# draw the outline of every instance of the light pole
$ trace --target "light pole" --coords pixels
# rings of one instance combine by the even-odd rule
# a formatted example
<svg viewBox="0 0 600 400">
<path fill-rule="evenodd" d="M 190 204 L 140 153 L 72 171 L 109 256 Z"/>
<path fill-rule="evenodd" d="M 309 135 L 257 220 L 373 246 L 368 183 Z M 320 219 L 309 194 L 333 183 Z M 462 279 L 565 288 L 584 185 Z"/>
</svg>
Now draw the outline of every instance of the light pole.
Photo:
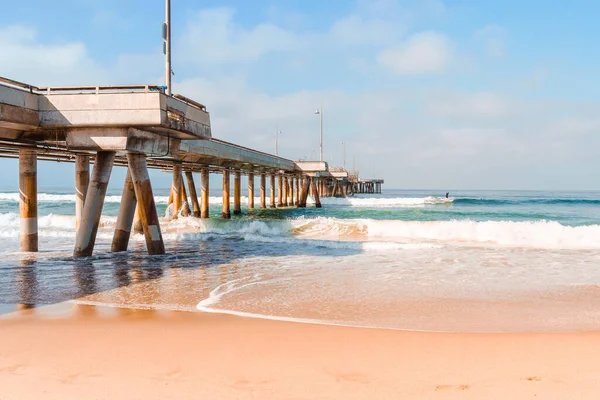
<svg viewBox="0 0 600 400">
<path fill-rule="evenodd" d="M 165 0 L 165 21 L 163 24 L 163 31 L 162 33 L 164 42 L 163 43 L 163 52 L 165 55 L 165 79 L 166 93 L 169 97 L 171 94 L 171 77 L 172 73 L 171 64 L 171 11 L 170 0 Z"/>
<path fill-rule="evenodd" d="M 278 137 L 281 133 L 281 130 L 277 129 L 276 134 L 276 156 L 278 156 Z"/>
<path fill-rule="evenodd" d="M 344 171 L 346 168 L 346 145 L 344 141 L 341 142 L 341 143 L 343 147 L 343 165 Z"/>
<path fill-rule="evenodd" d="M 320 153 L 320 157 L 319 161 L 323 161 L 323 109 L 321 104 L 320 108 L 315 111 L 315 114 L 319 115 L 320 119 L 320 140 L 319 145 Z"/>
</svg>

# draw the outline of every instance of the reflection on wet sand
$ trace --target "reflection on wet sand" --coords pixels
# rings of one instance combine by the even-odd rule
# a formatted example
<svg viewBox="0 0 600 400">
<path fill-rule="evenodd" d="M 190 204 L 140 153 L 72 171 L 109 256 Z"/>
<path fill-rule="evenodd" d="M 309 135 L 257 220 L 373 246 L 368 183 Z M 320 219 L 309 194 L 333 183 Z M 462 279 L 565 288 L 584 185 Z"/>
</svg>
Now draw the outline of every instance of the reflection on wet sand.
<svg viewBox="0 0 600 400">
<path fill-rule="evenodd" d="M 17 273 L 17 283 L 20 299 L 16 309 L 23 311 L 31 310 L 35 308 L 37 295 L 38 286 L 36 270 L 35 259 L 33 258 L 23 256 L 20 261 Z"/>
</svg>

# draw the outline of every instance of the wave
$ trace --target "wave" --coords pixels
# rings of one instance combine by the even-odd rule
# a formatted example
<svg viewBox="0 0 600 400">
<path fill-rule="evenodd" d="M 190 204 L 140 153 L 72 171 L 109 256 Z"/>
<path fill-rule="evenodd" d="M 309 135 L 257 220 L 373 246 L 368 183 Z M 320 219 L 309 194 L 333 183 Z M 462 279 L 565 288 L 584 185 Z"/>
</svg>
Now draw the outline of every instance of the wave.
<svg viewBox="0 0 600 400">
<path fill-rule="evenodd" d="M 416 207 L 428 205 L 449 204 L 453 202 L 454 198 L 436 197 L 430 197 L 414 198 L 397 197 L 395 198 L 366 197 L 357 197 L 337 198 L 331 197 L 321 198 L 320 200 L 323 205 L 338 206 L 365 207 Z M 310 202 L 314 204 L 314 199 L 310 197 Z"/>
<path fill-rule="evenodd" d="M 520 205 L 518 204 L 528 205 L 600 205 L 600 199 L 589 199 L 567 198 L 558 198 L 556 199 L 542 198 L 501 199 L 470 198 L 456 198 L 452 203 L 459 205 Z"/>
<path fill-rule="evenodd" d="M 235 220 L 203 219 L 188 217 L 170 221 L 164 218 L 160 222 L 165 240 L 173 240 L 225 236 L 263 242 L 298 243 L 299 239 L 309 245 L 370 250 L 416 249 L 448 244 L 486 244 L 504 246 L 567 249 L 591 249 L 600 248 L 600 225 L 566 226 L 554 221 L 474 221 L 470 220 L 428 221 L 375 220 L 369 219 L 340 219 L 329 217 L 308 218 L 304 217 L 282 220 Z M 51 214 L 39 218 L 40 236 L 75 237 L 75 217 Z M 20 220 L 17 213 L 2 213 L 0 217 L 0 238 L 19 238 Z M 103 215 L 100 225 L 99 238 L 110 238 L 117 218 Z M 142 235 L 136 235 L 138 240 L 143 240 Z"/>
</svg>

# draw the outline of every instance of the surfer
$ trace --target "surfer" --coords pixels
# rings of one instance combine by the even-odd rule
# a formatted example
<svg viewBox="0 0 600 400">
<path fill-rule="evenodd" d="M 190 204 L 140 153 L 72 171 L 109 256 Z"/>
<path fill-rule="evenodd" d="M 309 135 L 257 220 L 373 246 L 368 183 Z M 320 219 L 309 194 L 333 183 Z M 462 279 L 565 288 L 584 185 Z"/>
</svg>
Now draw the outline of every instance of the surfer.
<svg viewBox="0 0 600 400">
<path fill-rule="evenodd" d="M 448 193 L 447 191 L 445 196 L 447 200 L 449 197 L 449 192 Z"/>
</svg>

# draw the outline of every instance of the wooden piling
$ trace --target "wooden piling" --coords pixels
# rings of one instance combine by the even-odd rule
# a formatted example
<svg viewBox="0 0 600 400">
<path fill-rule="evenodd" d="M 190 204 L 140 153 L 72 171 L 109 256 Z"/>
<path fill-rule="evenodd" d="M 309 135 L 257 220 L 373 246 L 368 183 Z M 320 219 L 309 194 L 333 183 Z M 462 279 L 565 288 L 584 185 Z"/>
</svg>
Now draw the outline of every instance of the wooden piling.
<svg viewBox="0 0 600 400">
<path fill-rule="evenodd" d="M 297 207 L 300 203 L 300 194 L 301 190 L 300 185 L 301 177 L 297 177 L 296 180 L 296 193 L 295 204 Z"/>
<path fill-rule="evenodd" d="M 173 178 L 171 191 L 173 196 L 172 219 L 178 219 L 180 210 L 182 206 L 181 185 L 181 172 L 182 168 L 181 164 L 175 163 L 173 165 Z"/>
<path fill-rule="evenodd" d="M 89 172 L 89 156 L 85 155 L 76 155 L 75 162 L 75 174 L 76 208 L 76 230 L 79 228 L 88 187 L 90 175 Z"/>
<path fill-rule="evenodd" d="M 112 252 L 119 252 L 127 250 L 132 226 L 136 209 L 136 203 L 135 190 L 130 171 L 128 168 L 125 181 L 120 204 L 120 208 L 116 224 L 111 249 Z"/>
<path fill-rule="evenodd" d="M 297 204 L 295 200 L 295 191 L 294 184 L 295 186 L 295 181 L 294 177 L 291 177 L 290 180 L 290 197 L 289 204 L 290 206 L 294 206 Z"/>
<path fill-rule="evenodd" d="M 153 255 L 165 254 L 165 250 L 157 212 L 153 193 L 147 168 L 146 157 L 144 154 L 134 153 L 127 154 L 129 168 L 132 178 L 143 230 L 146 241 L 148 254 Z"/>
<path fill-rule="evenodd" d="M 312 189 L 315 202 L 315 207 L 317 208 L 321 208 L 322 206 L 321 204 L 319 195 L 316 184 L 315 183 L 314 178 L 310 178 L 311 182 Z"/>
<path fill-rule="evenodd" d="M 236 215 L 240 215 L 241 213 L 241 175 L 240 171 L 235 171 L 234 174 L 234 205 L 233 214 Z"/>
<path fill-rule="evenodd" d="M 248 173 L 248 206 L 249 210 L 254 208 L 254 174 L 252 173 Z"/>
<path fill-rule="evenodd" d="M 282 201 L 281 205 L 284 207 L 287 207 L 287 199 L 288 193 L 287 195 L 288 190 L 287 183 L 287 177 L 283 176 L 281 176 L 282 184 Z"/>
<path fill-rule="evenodd" d="M 201 218 L 209 218 L 209 169 L 205 167 L 201 169 Z"/>
<path fill-rule="evenodd" d="M 307 200 L 310 189 L 310 178 L 305 176 L 303 184 L 304 186 L 302 191 L 303 197 L 301 201 L 302 203 L 302 207 L 306 207 L 307 205 Z"/>
<path fill-rule="evenodd" d="M 260 173 L 260 208 L 264 209 L 265 207 L 266 209 L 266 177 L 264 173 Z"/>
<path fill-rule="evenodd" d="M 229 170 L 225 169 L 223 171 L 222 198 L 222 219 L 231 219 L 230 206 L 230 187 Z"/>
<path fill-rule="evenodd" d="M 38 214 L 37 191 L 37 155 L 36 150 L 28 149 L 19 149 L 19 181 L 20 195 L 19 199 L 20 211 L 20 250 L 23 252 L 38 252 Z"/>
<path fill-rule="evenodd" d="M 338 184 L 337 180 L 338 179 L 334 180 L 334 184 L 333 188 L 332 197 L 336 197 L 338 192 Z"/>
<path fill-rule="evenodd" d="M 270 175 L 270 208 L 274 208 L 276 207 L 275 200 L 275 175 L 271 174 L 273 175 Z"/>
<path fill-rule="evenodd" d="M 86 257 L 92 255 L 102 210 L 115 156 L 115 152 L 109 151 L 99 151 L 96 156 L 90 184 L 86 196 L 82 217 L 81 224 L 76 234 L 76 239 L 74 253 L 74 257 Z"/>
<path fill-rule="evenodd" d="M 189 189 L 193 212 L 193 216 L 197 218 L 200 217 L 200 205 L 198 201 L 197 191 L 196 190 L 192 172 L 187 170 L 185 173 Z"/>
</svg>

